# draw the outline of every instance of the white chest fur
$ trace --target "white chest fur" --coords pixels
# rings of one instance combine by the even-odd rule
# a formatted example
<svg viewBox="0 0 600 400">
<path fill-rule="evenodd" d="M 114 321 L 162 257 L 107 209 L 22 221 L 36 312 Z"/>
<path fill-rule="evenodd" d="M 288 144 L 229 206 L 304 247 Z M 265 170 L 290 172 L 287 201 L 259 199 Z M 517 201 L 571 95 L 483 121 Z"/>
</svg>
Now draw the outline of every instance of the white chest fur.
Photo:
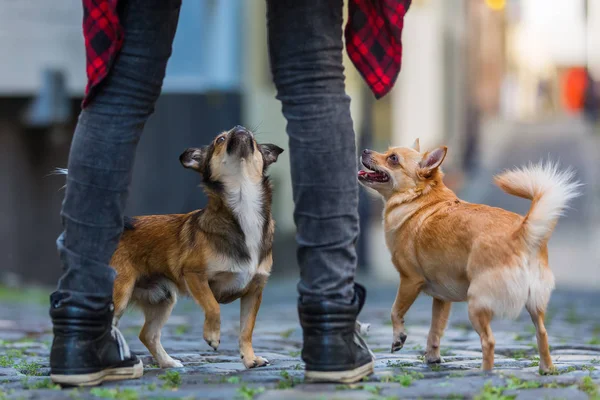
<svg viewBox="0 0 600 400">
<path fill-rule="evenodd" d="M 210 278 L 214 284 L 215 290 L 222 294 L 233 293 L 244 289 L 259 271 L 258 266 L 262 240 L 264 221 L 262 212 L 264 195 L 262 185 L 258 183 L 243 182 L 234 190 L 230 190 L 225 196 L 229 206 L 239 223 L 245 239 L 245 244 L 250 258 L 245 260 L 239 260 L 224 256 L 212 261 L 208 269 Z"/>
</svg>

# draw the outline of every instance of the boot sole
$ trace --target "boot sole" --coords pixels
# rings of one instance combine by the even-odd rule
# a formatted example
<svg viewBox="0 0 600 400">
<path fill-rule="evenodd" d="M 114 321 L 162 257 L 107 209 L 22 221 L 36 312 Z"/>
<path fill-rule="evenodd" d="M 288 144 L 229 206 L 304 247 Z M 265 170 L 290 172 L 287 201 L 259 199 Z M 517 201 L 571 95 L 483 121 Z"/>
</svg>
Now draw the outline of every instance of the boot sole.
<svg viewBox="0 0 600 400">
<path fill-rule="evenodd" d="M 93 373 L 72 375 L 55 374 L 51 374 L 50 377 L 53 382 L 57 384 L 72 386 L 95 386 L 105 381 L 114 381 L 140 378 L 143 374 L 143 364 L 141 360 L 138 363 L 130 367 L 125 367 L 108 369 Z"/>
<path fill-rule="evenodd" d="M 310 383 L 346 383 L 348 384 L 357 382 L 367 376 L 371 375 L 374 371 L 374 362 L 372 361 L 368 363 L 352 370 L 342 371 L 305 371 L 305 382 Z"/>
</svg>

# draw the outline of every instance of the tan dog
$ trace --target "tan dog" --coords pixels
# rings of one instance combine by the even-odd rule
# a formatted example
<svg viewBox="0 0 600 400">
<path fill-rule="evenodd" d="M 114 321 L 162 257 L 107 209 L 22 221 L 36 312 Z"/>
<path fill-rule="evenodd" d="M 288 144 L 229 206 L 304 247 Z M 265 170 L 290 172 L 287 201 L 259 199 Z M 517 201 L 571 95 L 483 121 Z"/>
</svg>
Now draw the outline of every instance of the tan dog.
<svg viewBox="0 0 600 400">
<path fill-rule="evenodd" d="M 161 368 L 182 367 L 181 363 L 168 355 L 160 343 L 161 330 L 176 303 L 178 294 L 190 294 L 205 312 L 204 339 L 215 351 L 220 343 L 220 303 L 228 303 L 240 298 L 240 333 L 239 342 L 241 357 L 246 369 L 268 365 L 268 360 L 255 355 L 252 346 L 252 334 L 265 285 L 272 266 L 272 249 L 274 222 L 271 216 L 272 189 L 266 172 L 268 166 L 276 160 L 283 149 L 271 144 L 258 144 L 251 133 L 243 127 L 236 127 L 219 135 L 207 147 L 187 149 L 179 158 L 183 166 L 198 171 L 209 200 L 206 208 L 185 214 L 143 216 L 126 220 L 124 233 L 111 262 L 117 273 L 114 287 L 115 325 L 131 301 L 140 307 L 145 314 L 145 323 L 139 336 Z"/>
<path fill-rule="evenodd" d="M 391 253 L 393 262 L 401 277 L 400 287 L 392 309 L 393 337 L 392 352 L 401 349 L 406 339 L 404 316 L 421 291 L 433 297 L 432 318 L 425 356 L 427 363 L 440 363 L 440 340 L 446 326 L 452 302 L 467 301 L 470 321 L 480 337 L 483 354 L 483 370 L 493 369 L 495 341 L 489 324 L 494 316 L 516 317 L 525 306 L 535 326 L 540 358 L 540 371 L 546 373 L 553 370 L 544 321 L 544 315 L 554 284 L 554 277 L 548 265 L 547 243 L 559 217 L 569 201 L 578 195 L 572 171 L 560 172 L 553 164 L 537 165 L 505 172 L 495 178 L 497 184 L 507 193 L 533 201 L 526 217 L 501 209 L 462 201 L 443 184 L 441 166 L 448 148 L 441 147 L 421 155 L 418 138 L 412 148 L 393 147 L 383 154 L 367 150 L 363 151 L 362 163 L 367 170 L 359 171 L 358 177 L 361 184 L 379 193 L 385 201 L 383 221 L 387 245 Z"/>
</svg>

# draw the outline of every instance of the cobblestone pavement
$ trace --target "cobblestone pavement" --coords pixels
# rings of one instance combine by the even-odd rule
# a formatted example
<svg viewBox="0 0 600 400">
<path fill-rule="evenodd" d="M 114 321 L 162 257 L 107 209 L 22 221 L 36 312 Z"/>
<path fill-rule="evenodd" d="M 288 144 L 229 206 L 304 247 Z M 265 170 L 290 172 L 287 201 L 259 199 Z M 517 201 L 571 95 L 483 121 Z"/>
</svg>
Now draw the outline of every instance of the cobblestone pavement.
<svg viewBox="0 0 600 400">
<path fill-rule="evenodd" d="M 430 319 L 431 300 L 424 296 L 419 298 L 406 317 L 408 338 L 404 348 L 399 353 L 389 354 L 392 336 L 388 313 L 397 289 L 392 284 L 384 287 L 374 282 L 367 284 L 369 290 L 367 303 L 360 320 L 371 325 L 368 341 L 377 356 L 375 376 L 357 385 L 303 385 L 303 365 L 300 358 L 301 336 L 295 306 L 295 286 L 289 283 L 271 282 L 267 287 L 254 334 L 255 353 L 271 360 L 271 366 L 245 371 L 237 352 L 238 302 L 222 307 L 222 341 L 218 352 L 212 351 L 202 339 L 203 313 L 189 300 L 181 300 L 163 332 L 163 342 L 169 354 L 183 362 L 184 368 L 166 371 L 158 369 L 137 336 L 143 318 L 134 310 L 123 316 L 121 327 L 133 350 L 142 356 L 145 364 L 145 376 L 137 381 L 109 383 L 93 389 L 61 389 L 51 384 L 48 378 L 48 354 L 51 337 L 47 309 L 43 302 L 47 297 L 36 292 L 0 293 L 0 399 L 90 399 L 94 398 L 143 399 L 185 398 L 190 399 L 399 399 L 425 398 L 532 399 L 599 399 L 600 364 L 600 293 L 556 291 L 552 299 L 547 321 L 552 357 L 558 370 L 555 376 L 538 375 L 534 330 L 525 312 L 515 321 L 496 321 L 492 324 L 497 342 L 495 372 L 491 374 L 480 373 L 481 353 L 479 339 L 468 322 L 465 304 L 455 304 L 442 346 L 443 364 L 431 368 L 421 361 Z"/>
</svg>

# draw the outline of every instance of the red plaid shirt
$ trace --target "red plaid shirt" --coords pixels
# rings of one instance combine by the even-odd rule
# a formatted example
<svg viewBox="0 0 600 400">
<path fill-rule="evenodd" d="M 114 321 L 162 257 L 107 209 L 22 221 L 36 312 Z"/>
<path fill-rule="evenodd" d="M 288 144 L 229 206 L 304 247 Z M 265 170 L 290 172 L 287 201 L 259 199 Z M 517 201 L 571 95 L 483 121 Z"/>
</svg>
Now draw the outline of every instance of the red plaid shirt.
<svg viewBox="0 0 600 400">
<path fill-rule="evenodd" d="M 404 17 L 412 0 L 349 0 L 349 18 L 345 29 L 346 47 L 349 57 L 377 98 L 381 98 L 391 90 L 400 71 L 402 56 L 401 36 Z M 118 17 L 117 8 L 117 0 L 82 0 L 84 9 L 83 28 L 85 41 L 87 73 L 88 81 L 85 92 L 83 107 L 88 104 L 98 86 L 108 74 L 113 63 L 123 43 L 124 33 Z"/>
</svg>

